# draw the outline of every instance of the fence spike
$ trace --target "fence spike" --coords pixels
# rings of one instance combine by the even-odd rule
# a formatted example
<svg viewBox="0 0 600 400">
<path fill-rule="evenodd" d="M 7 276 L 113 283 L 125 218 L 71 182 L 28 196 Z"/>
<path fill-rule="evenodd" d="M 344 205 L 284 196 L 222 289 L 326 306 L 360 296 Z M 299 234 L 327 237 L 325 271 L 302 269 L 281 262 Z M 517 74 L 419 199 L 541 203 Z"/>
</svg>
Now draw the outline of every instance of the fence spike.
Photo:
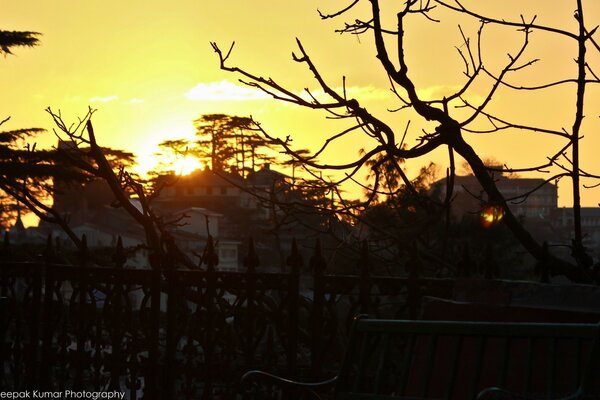
<svg viewBox="0 0 600 400">
<path fill-rule="evenodd" d="M 114 262 L 116 267 L 121 268 L 123 268 L 127 260 L 127 257 L 124 250 L 122 241 L 122 237 L 119 235 L 117 239 L 117 241 L 115 253 L 112 258 L 113 262 Z"/>
<path fill-rule="evenodd" d="M 326 268 L 326 261 L 322 255 L 320 239 L 317 238 L 314 253 L 310 260 L 309 265 L 311 270 L 315 273 L 323 273 Z"/>
<path fill-rule="evenodd" d="M 207 266 L 207 270 L 214 271 L 216 266 L 218 265 L 218 256 L 216 253 L 215 249 L 212 235 L 208 235 L 207 242 L 205 250 L 204 262 Z"/>
<path fill-rule="evenodd" d="M 295 236 L 292 240 L 291 250 L 291 254 L 287 259 L 287 264 L 290 268 L 292 273 L 299 274 L 302 263 L 302 258 L 299 253 L 296 239 Z"/>
<path fill-rule="evenodd" d="M 549 252 L 548 245 L 547 241 L 544 241 L 542 249 L 542 257 L 539 263 L 540 275 L 540 283 L 550 283 L 549 272 Z"/>
<path fill-rule="evenodd" d="M 175 250 L 174 246 L 173 239 L 170 235 L 165 235 L 163 239 L 164 241 L 164 253 L 161 251 L 156 251 L 151 253 L 150 257 L 160 261 L 161 268 L 167 271 L 171 271 L 177 269 L 177 264 L 178 259 Z M 204 261 L 202 257 L 201 262 Z"/>
<path fill-rule="evenodd" d="M 46 246 L 43 252 L 43 256 L 46 261 L 46 262 L 50 262 L 54 261 L 56 254 L 54 250 L 52 235 L 53 234 L 48 234 L 47 239 Z"/>
<path fill-rule="evenodd" d="M 254 241 L 252 237 L 250 237 L 248 247 L 248 252 L 246 256 L 243 261 L 243 265 L 248 270 L 246 271 L 250 273 L 254 272 L 259 265 L 259 260 L 255 250 Z"/>
<path fill-rule="evenodd" d="M 5 231 L 1 255 L 5 260 L 9 260 L 12 256 L 11 252 L 10 243 L 10 235 L 8 230 Z"/>
<path fill-rule="evenodd" d="M 79 254 L 80 264 L 84 265 L 88 262 L 89 258 L 89 251 L 87 241 L 87 236 L 83 233 L 81 240 L 81 242 L 79 250 Z"/>
</svg>

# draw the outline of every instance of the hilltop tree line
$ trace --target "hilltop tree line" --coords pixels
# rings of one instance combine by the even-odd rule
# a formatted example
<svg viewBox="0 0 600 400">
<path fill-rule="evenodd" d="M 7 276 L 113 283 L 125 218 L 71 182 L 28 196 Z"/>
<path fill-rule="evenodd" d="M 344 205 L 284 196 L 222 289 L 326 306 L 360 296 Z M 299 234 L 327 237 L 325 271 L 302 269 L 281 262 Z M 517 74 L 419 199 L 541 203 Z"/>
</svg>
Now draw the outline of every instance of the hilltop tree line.
<svg viewBox="0 0 600 400">
<path fill-rule="evenodd" d="M 255 121 L 247 117 L 232 116 L 225 114 L 205 114 L 193 121 L 196 129 L 196 140 L 179 139 L 162 141 L 159 145 L 160 151 L 157 155 L 165 160 L 162 165 L 162 170 L 168 170 L 174 156 L 194 157 L 213 171 L 221 171 L 237 173 L 244 179 L 250 172 L 256 171 L 259 166 L 275 162 L 273 142 L 261 135 Z"/>
</svg>

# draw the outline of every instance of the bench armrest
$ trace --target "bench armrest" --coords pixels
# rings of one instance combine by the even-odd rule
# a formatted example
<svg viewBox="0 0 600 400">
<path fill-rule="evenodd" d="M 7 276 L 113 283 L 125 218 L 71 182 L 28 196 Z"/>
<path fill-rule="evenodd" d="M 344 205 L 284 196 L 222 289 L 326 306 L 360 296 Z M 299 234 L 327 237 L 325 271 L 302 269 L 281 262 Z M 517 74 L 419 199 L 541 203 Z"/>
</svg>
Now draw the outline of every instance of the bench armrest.
<svg viewBox="0 0 600 400">
<path fill-rule="evenodd" d="M 301 390 L 311 395 L 312 398 L 319 400 L 322 398 L 315 392 L 318 391 L 325 390 L 336 382 L 338 376 L 321 382 L 299 382 L 277 376 L 263 371 L 256 370 L 252 370 L 247 372 L 242 376 L 241 381 L 242 388 L 249 386 L 254 381 L 261 380 L 275 385 L 284 388 Z"/>
<path fill-rule="evenodd" d="M 491 387 L 483 390 L 477 395 L 477 400 L 532 400 L 547 399 L 548 397 L 543 397 L 530 395 L 522 393 L 511 392 L 497 387 Z M 582 389 L 578 389 L 577 391 L 571 394 L 564 397 L 557 398 L 554 400 L 574 400 L 585 399 L 586 397 Z"/>
</svg>

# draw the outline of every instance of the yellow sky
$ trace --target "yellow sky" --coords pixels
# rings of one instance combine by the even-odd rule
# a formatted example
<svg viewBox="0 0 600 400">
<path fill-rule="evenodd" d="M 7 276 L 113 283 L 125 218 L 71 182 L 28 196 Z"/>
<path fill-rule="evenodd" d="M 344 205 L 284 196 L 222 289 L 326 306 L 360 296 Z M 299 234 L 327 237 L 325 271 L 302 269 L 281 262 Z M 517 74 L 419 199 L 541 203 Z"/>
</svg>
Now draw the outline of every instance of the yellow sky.
<svg viewBox="0 0 600 400">
<path fill-rule="evenodd" d="M 275 136 L 291 135 L 298 148 L 307 147 L 317 148 L 325 135 L 342 128 L 343 124 L 326 120 L 325 116 L 271 100 L 240 85 L 236 76 L 220 71 L 209 41 L 216 41 L 225 49 L 234 39 L 236 43 L 231 62 L 263 75 L 271 76 L 297 91 L 316 87 L 309 72 L 291 60 L 291 52 L 296 50 L 295 37 L 299 38 L 332 86 L 340 86 L 344 75 L 355 96 L 366 106 L 401 132 L 409 119 L 413 119 L 408 139 L 414 141 L 426 125 L 407 113 L 387 114 L 386 109 L 398 106 L 388 91 L 387 79 L 375 58 L 370 37 L 341 36 L 333 31 L 344 21 L 320 21 L 316 9 L 327 11 L 344 2 L 305 0 L 301 1 L 245 0 L 179 0 L 169 3 L 153 0 L 17 1 L 0 0 L 0 30 L 36 30 L 43 33 L 41 47 L 15 50 L 16 55 L 0 60 L 0 117 L 11 116 L 11 121 L 3 129 L 34 126 L 52 129 L 50 118 L 43 110 L 48 106 L 61 111 L 68 120 L 84 115 L 88 106 L 98 109 L 93 121 L 102 144 L 135 152 L 143 165 L 150 165 L 158 143 L 164 140 L 192 136 L 194 129 L 191 122 L 201 114 L 217 112 L 235 115 L 252 115 Z M 434 24 L 420 18 L 409 24 L 406 39 L 410 73 L 423 97 L 448 93 L 464 81 L 463 64 L 453 47 L 462 45 L 457 25 L 462 24 L 467 34 L 474 35 L 476 26 L 466 20 L 440 13 L 444 23 Z M 574 92 L 572 86 L 536 95 L 523 95 L 502 89 L 490 107 L 502 116 L 519 123 L 540 124 L 545 127 L 569 130 L 573 122 Z M 487 137 L 467 135 L 467 140 L 485 157 L 492 157 L 517 168 L 539 162 L 564 143 L 539 135 L 499 134 Z M 542 62 L 516 76 L 514 82 L 543 82 L 548 79 L 573 76 L 576 44 L 539 32 L 534 32 L 528 58 L 541 58 Z M 501 1 L 480 0 L 464 2 L 506 18 L 538 14 L 538 21 L 573 29 L 574 0 Z M 600 174 L 600 163 L 596 154 L 600 148 L 600 88 L 589 86 L 581 161 L 586 169 Z M 484 34 L 484 55 L 488 66 L 498 66 L 518 45 L 519 36 L 511 29 L 490 28 Z M 348 160 L 356 156 L 358 149 L 371 144 L 365 137 L 354 135 L 321 158 L 334 161 Z M 600 22 L 600 1 L 588 0 L 586 15 L 591 29 Z M 596 206 L 600 200 L 599 190 L 587 190 L 582 198 L 585 206 Z M 570 206 L 568 181 L 560 182 L 560 204 Z M 468 96 L 475 101 L 485 94 L 486 84 L 480 84 Z M 56 143 L 53 134 L 38 138 L 39 144 L 47 146 Z M 600 57 L 590 50 L 592 63 L 600 73 Z M 416 171 L 430 159 L 410 163 L 409 171 Z M 443 161 L 444 152 L 436 152 L 431 159 Z"/>
</svg>

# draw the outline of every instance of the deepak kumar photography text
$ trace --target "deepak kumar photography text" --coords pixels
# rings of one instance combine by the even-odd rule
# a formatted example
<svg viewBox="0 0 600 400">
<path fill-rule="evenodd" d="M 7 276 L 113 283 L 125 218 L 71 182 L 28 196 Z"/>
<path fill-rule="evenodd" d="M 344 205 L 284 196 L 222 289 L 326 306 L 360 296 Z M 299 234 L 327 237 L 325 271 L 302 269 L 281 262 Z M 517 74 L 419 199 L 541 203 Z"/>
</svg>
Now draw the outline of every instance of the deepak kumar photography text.
<svg viewBox="0 0 600 400">
<path fill-rule="evenodd" d="M 115 391 L 108 391 L 104 392 L 94 391 L 75 391 L 71 390 L 57 391 L 51 391 L 28 390 L 24 391 L 0 392 L 0 399 L 88 399 L 92 400 L 105 399 L 117 399 L 122 400 L 125 396 L 125 392 Z"/>
</svg>

